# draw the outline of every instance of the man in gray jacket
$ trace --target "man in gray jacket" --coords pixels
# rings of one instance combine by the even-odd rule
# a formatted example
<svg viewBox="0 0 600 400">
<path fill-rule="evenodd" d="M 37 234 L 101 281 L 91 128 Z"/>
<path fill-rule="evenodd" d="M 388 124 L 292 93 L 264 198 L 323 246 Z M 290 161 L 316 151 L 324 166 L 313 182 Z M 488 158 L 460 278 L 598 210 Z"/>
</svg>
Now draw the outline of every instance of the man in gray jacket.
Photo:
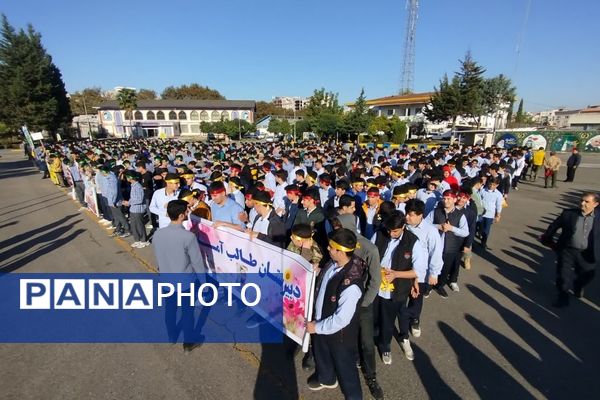
<svg viewBox="0 0 600 400">
<path fill-rule="evenodd" d="M 187 219 L 188 211 L 188 202 L 181 200 L 171 200 L 167 206 L 167 214 L 171 221 L 169 225 L 156 231 L 152 240 L 160 274 L 190 274 L 182 276 L 182 292 L 189 292 L 189 285 L 197 279 L 192 274 L 205 273 L 205 267 L 197 240 L 194 234 L 184 229 L 182 222 Z M 165 322 L 169 340 L 174 343 L 178 340 L 179 335 L 183 331 L 183 348 L 185 352 L 190 352 L 200 344 L 192 343 L 190 337 L 194 337 L 193 330 L 195 325 L 194 316 L 194 307 L 182 302 L 181 307 L 177 307 L 177 295 L 172 295 L 166 298 L 165 307 Z M 180 319 L 177 321 L 178 308 L 182 309 Z"/>
<path fill-rule="evenodd" d="M 361 258 L 367 263 L 368 267 L 365 283 L 365 289 L 361 304 L 359 315 L 360 319 L 360 332 L 362 363 L 363 370 L 368 387 L 372 396 L 377 400 L 385 398 L 383 392 L 376 379 L 375 345 L 373 339 L 374 319 L 374 300 L 378 293 L 381 282 L 381 270 L 379 253 L 377 247 L 366 238 L 357 232 L 354 215 L 350 214 L 336 216 L 336 220 L 340 223 L 342 228 L 346 228 L 356 234 L 359 247 L 355 250 L 354 254 Z M 337 226 L 335 220 L 332 225 Z"/>
</svg>

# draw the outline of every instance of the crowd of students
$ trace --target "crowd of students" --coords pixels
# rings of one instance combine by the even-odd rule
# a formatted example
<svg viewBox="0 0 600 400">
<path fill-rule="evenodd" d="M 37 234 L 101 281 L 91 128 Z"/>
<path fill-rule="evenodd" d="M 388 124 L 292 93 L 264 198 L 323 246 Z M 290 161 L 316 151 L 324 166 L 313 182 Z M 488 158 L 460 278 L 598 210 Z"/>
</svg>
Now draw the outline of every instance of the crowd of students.
<svg viewBox="0 0 600 400">
<path fill-rule="evenodd" d="M 424 148 L 365 148 L 355 144 L 316 143 L 284 144 L 246 142 L 223 144 L 147 139 L 90 141 L 50 144 L 34 149 L 35 159 L 40 169 L 53 175 L 54 184 L 61 185 L 71 181 L 82 210 L 86 208 L 84 192 L 92 186 L 97 194 L 101 221 L 113 235 L 123 238 L 133 235 L 132 247 L 148 247 L 154 234 L 182 217 L 171 213 L 185 201 L 187 212 L 212 221 L 215 227 L 226 226 L 301 255 L 311 263 L 317 272 L 315 311 L 306 328 L 313 335 L 313 346 L 303 361 L 303 368 L 315 371 L 307 381 L 312 391 L 340 386 L 347 399 L 363 398 L 357 366 L 362 369 L 370 392 L 377 399 L 383 398 L 383 391 L 377 381 L 375 357 L 378 352 L 386 366 L 392 364 L 391 340 L 395 329 L 399 330 L 401 351 L 408 360 L 414 359 L 409 337 L 420 337 L 424 301 L 433 291 L 443 298 L 460 291 L 459 278 L 461 267 L 467 270 L 473 266 L 471 255 L 475 245 L 486 252 L 493 224 L 499 222 L 511 189 L 518 190 L 519 181 L 534 171 L 534 158 L 527 148 L 504 149 L 499 147 L 459 146 Z M 174 271 L 169 259 L 158 257 L 160 269 Z"/>
</svg>

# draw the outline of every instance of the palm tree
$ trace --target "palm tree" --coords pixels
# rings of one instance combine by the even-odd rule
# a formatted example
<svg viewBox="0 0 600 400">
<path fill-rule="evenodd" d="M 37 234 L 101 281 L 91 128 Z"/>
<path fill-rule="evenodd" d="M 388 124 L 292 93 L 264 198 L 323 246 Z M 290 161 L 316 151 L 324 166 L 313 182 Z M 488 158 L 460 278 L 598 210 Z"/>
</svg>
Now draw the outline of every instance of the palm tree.
<svg viewBox="0 0 600 400">
<path fill-rule="evenodd" d="M 132 126 L 133 112 L 137 107 L 137 94 L 135 90 L 127 88 L 124 88 L 119 90 L 117 94 L 117 99 L 119 103 L 119 107 L 125 111 L 125 117 L 129 119 L 129 125 L 131 130 L 130 138 L 133 132 Z"/>
</svg>

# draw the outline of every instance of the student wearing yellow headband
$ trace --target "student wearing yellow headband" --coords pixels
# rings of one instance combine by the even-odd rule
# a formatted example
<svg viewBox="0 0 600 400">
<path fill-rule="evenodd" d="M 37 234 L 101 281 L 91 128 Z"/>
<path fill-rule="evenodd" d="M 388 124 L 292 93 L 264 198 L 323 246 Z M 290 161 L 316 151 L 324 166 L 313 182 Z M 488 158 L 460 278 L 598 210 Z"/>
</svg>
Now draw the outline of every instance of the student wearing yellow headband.
<svg viewBox="0 0 600 400">
<path fill-rule="evenodd" d="M 166 187 L 155 191 L 150 202 L 150 211 L 157 216 L 159 224 L 159 229 L 168 226 L 171 221 L 167 215 L 167 205 L 172 200 L 177 200 L 179 191 L 180 179 L 177 174 L 167 173 L 164 180 Z"/>
<path fill-rule="evenodd" d="M 341 228 L 330 234 L 328 247 L 331 260 L 320 273 L 315 304 L 314 321 L 307 322 L 307 331 L 312 334 L 316 366 L 315 373 L 308 378 L 308 386 L 310 390 L 333 389 L 340 385 L 345 398 L 357 399 L 362 398 L 362 391 L 356 362 L 358 358 L 359 320 L 357 306 L 363 292 L 363 277 L 367 267 L 365 261 L 353 254 L 357 243 L 356 235 L 348 229 Z"/>
</svg>

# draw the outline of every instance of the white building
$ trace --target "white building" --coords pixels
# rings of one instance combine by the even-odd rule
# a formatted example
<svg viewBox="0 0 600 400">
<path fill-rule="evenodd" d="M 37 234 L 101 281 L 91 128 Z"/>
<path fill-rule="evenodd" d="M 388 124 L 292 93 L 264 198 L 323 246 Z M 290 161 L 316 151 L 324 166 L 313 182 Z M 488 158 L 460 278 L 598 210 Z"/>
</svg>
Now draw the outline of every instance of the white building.
<svg viewBox="0 0 600 400">
<path fill-rule="evenodd" d="M 81 115 L 73 117 L 71 126 L 76 129 L 78 134 L 80 138 L 91 138 L 93 135 L 95 138 L 99 131 L 99 124 L 98 115 Z"/>
<path fill-rule="evenodd" d="M 569 122 L 569 126 L 571 129 L 582 130 L 596 130 L 600 129 L 600 105 L 591 105 L 584 109 L 580 110 L 576 113 L 570 115 Z"/>
<path fill-rule="evenodd" d="M 294 110 L 298 111 L 304 109 L 308 104 L 311 98 L 303 97 L 274 97 L 271 102 L 276 106 L 285 109 Z"/>
<path fill-rule="evenodd" d="M 98 110 L 98 118 L 102 128 L 109 136 L 122 137 L 129 137 L 133 129 L 147 137 L 160 136 L 172 137 L 183 135 L 201 135 L 201 122 L 217 122 L 223 120 L 243 120 L 253 123 L 255 118 L 256 106 L 255 101 L 243 100 L 139 100 L 131 118 L 119 106 L 118 101 L 110 101 L 102 103 Z"/>
<path fill-rule="evenodd" d="M 556 109 L 541 111 L 533 114 L 532 119 L 535 123 L 541 126 L 558 126 L 557 121 L 557 112 L 565 110 L 562 108 L 558 108 L 560 109 Z"/>
<path fill-rule="evenodd" d="M 389 118 L 397 116 L 402 120 L 411 123 L 415 123 L 424 122 L 427 133 L 444 132 L 448 130 L 451 122 L 435 123 L 429 121 L 425 118 L 424 111 L 427 105 L 430 103 L 432 92 L 426 92 L 424 93 L 417 93 L 391 96 L 369 100 L 366 103 L 369 108 L 375 112 L 377 116 L 385 116 Z M 507 112 L 505 111 L 494 115 L 485 115 L 480 118 L 479 125 L 479 129 L 486 130 L 500 129 L 506 127 Z M 456 122 L 456 127 L 474 129 L 477 127 L 477 122 L 471 118 L 465 118 L 459 117 Z M 351 109 L 353 104 L 348 104 Z"/>
</svg>

